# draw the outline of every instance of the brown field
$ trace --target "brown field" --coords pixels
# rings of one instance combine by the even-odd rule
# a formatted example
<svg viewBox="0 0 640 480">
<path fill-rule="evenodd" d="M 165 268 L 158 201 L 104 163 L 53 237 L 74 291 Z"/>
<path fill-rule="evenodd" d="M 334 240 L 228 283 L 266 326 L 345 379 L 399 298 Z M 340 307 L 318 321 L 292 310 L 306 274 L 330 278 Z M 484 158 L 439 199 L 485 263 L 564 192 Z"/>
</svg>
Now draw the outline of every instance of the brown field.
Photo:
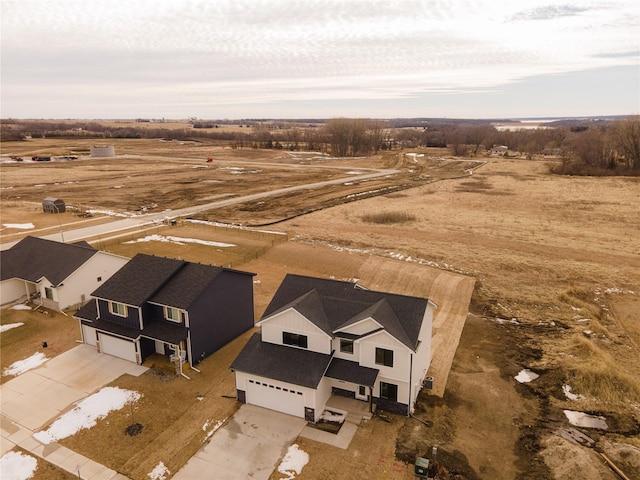
<svg viewBox="0 0 640 480">
<path fill-rule="evenodd" d="M 235 243 L 238 251 L 216 252 L 211 248 L 152 243 L 106 243 L 99 246 L 127 256 L 142 251 L 225 265 L 256 272 L 256 312 L 259 317 L 286 272 L 361 279 L 364 284 L 409 294 L 444 295 L 450 288 L 435 281 L 434 268 L 471 277 L 475 282 L 470 314 L 461 338 L 443 397 L 423 393 L 415 415 L 432 423 L 429 428 L 411 418 L 393 417 L 390 424 L 374 419 L 360 428 L 350 448 L 344 451 L 301 438 L 299 444 L 312 458 L 298 478 L 412 478 L 411 461 L 439 446 L 438 458 L 448 470 L 469 478 L 505 479 L 520 478 L 616 478 L 595 451 L 605 452 L 631 478 L 640 476 L 640 287 L 640 180 L 632 178 L 553 177 L 544 162 L 489 159 L 486 164 L 443 158 L 443 152 L 430 152 L 416 164 L 396 152 L 368 159 L 322 161 L 332 169 L 310 172 L 308 158 L 289 168 L 290 157 L 282 152 L 219 149 L 223 165 L 256 169 L 242 160 L 262 162 L 259 173 L 232 176 L 222 169 L 195 169 L 214 147 L 144 141 L 116 143 L 116 153 L 126 152 L 131 158 L 26 165 L 2 164 L 2 223 L 32 222 L 52 234 L 60 226 L 51 217 L 36 211 L 42 196 L 59 195 L 71 203 L 124 211 L 153 201 L 159 211 L 170 205 L 201 201 L 205 196 L 253 191 L 344 174 L 336 167 L 401 169 L 396 177 L 293 194 L 207 212 L 198 218 L 257 225 L 284 220 L 267 229 L 288 232 L 289 242 L 271 245 L 270 240 L 221 229 L 212 230 L 184 224 L 158 232 Z M 124 376 L 116 384 L 142 390 L 145 396 L 137 410 L 150 435 L 131 441 L 149 445 L 133 460 L 108 455 L 121 447 L 120 427 L 127 421 L 127 412 L 112 413 L 101 425 L 63 441 L 66 446 L 141 480 L 161 458 L 173 473 L 203 441 L 202 423 L 224 418 L 234 410 L 236 402 L 219 396 L 234 393 L 231 374 L 219 377 L 212 365 L 231 361 L 244 342 L 242 337 L 204 362 L 202 379 L 176 379 L 164 384 L 149 374 L 138 384 Z M 606 417 L 609 432 L 583 430 L 595 440 L 595 449 L 579 446 L 553 434 L 561 426 L 568 427 L 562 409 L 580 410 Z M 3 153 L 52 148 L 38 143 L 2 145 Z M 512 378 L 524 367 L 541 375 L 531 383 L 519 384 Z M 0 233 L 3 241 L 14 240 L 25 233 L 5 228 Z M 201 178 L 214 181 L 211 186 L 200 186 L 192 170 L 207 171 Z M 569 385 L 581 398 L 573 401 L 563 395 L 562 385 Z M 206 410 L 194 408 L 196 393 L 208 401 Z M 62 217 L 63 228 L 79 220 L 70 212 Z M 54 147 L 77 144 L 66 138 Z M 62 183 L 76 178 L 82 187 Z M 159 393 L 169 387 L 176 398 Z M 126 184 L 126 193 L 111 187 Z"/>
</svg>

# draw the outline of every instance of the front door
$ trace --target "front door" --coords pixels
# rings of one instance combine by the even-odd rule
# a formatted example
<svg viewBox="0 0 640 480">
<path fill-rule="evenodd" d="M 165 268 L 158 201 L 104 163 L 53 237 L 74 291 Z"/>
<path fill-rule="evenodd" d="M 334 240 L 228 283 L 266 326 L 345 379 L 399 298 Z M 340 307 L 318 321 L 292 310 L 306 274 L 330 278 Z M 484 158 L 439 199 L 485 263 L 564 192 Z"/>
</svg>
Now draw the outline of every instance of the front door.
<svg viewBox="0 0 640 480">
<path fill-rule="evenodd" d="M 155 352 L 162 355 L 165 355 L 165 346 L 164 342 L 156 340 L 155 341 Z"/>
<path fill-rule="evenodd" d="M 366 401 L 369 399 L 369 395 L 367 393 L 367 387 L 362 385 L 359 385 L 355 397 L 360 400 Z"/>
</svg>

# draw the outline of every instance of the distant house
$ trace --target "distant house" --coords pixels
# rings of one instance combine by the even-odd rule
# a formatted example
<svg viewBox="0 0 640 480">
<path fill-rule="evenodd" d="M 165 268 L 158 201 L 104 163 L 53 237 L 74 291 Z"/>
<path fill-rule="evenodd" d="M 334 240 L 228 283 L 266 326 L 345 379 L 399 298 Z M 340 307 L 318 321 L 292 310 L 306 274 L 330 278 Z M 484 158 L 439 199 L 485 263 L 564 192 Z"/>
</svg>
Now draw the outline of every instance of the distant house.
<svg viewBox="0 0 640 480">
<path fill-rule="evenodd" d="M 181 373 L 183 364 L 195 365 L 236 337 L 254 326 L 253 273 L 143 254 L 138 254 L 93 293 L 94 299 L 74 315 L 80 322 L 83 342 L 95 346 L 99 351 L 140 364 L 149 356 L 155 353 L 169 357 L 177 363 L 177 370 Z"/>
<path fill-rule="evenodd" d="M 493 156 L 505 156 L 508 152 L 508 146 L 500 145 L 495 145 L 489 150 L 489 154 Z"/>
<path fill-rule="evenodd" d="M 331 394 L 348 396 L 377 405 L 387 410 L 407 414 L 412 411 L 431 360 L 431 338 L 433 313 L 437 306 L 428 299 L 367 290 L 349 282 L 322 279 L 288 274 L 279 287 L 258 325 L 262 329 L 252 337 L 231 365 L 236 377 L 237 397 L 239 401 L 283 412 L 315 422 L 319 419 Z"/>
<path fill-rule="evenodd" d="M 91 292 L 108 279 L 124 265 L 128 262 L 128 258 L 97 250 L 84 241 L 70 244 L 28 236 L 0 255 L 0 301 L 3 306 L 28 300 L 54 310 L 64 310 L 80 306 L 88 300 Z"/>
</svg>

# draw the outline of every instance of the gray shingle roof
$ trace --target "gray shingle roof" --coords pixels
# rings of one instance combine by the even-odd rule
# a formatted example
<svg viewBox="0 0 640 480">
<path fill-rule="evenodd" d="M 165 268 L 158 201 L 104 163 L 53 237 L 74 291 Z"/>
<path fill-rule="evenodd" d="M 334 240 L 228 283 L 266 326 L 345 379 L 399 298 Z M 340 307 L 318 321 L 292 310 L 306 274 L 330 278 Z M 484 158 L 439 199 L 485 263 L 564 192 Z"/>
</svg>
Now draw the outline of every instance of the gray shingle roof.
<svg viewBox="0 0 640 480">
<path fill-rule="evenodd" d="M 17 278 L 31 282 L 36 282 L 44 276 L 56 286 L 62 282 L 98 252 L 87 244 L 67 244 L 31 236 L 27 236 L 9 249 L 3 252 L 0 258 L 0 279 L 5 280 L 13 278 Z"/>
<path fill-rule="evenodd" d="M 186 262 L 179 260 L 142 254 L 138 254 L 91 294 L 93 296 L 135 306 L 140 306 L 159 290 L 178 270 L 184 266 Z"/>
<path fill-rule="evenodd" d="M 223 272 L 222 268 L 213 266 L 191 263 L 186 263 L 165 285 L 148 300 L 151 302 L 183 309 L 187 309 L 199 296 L 206 287 L 217 277 Z"/>
<path fill-rule="evenodd" d="M 419 341 L 419 334 L 428 299 L 355 288 L 355 283 L 288 274 L 281 284 L 264 313 L 262 320 L 286 308 L 295 308 L 326 332 L 325 318 L 328 323 L 329 331 L 334 333 L 346 325 L 371 316 L 389 333 L 405 345 L 415 351 Z M 314 306 L 306 295 L 315 290 L 320 305 L 314 307 L 315 311 L 309 313 L 309 308 Z"/>
<path fill-rule="evenodd" d="M 356 362 L 337 358 L 333 358 L 325 376 L 344 381 L 366 386 L 373 387 L 375 384 L 379 370 L 369 367 L 361 366 Z"/>
<path fill-rule="evenodd" d="M 250 339 L 231 365 L 231 369 L 268 378 L 315 389 L 320 382 L 331 361 L 331 355 L 324 354 L 287 346 L 278 345 L 266 342 L 262 342 L 260 333 L 256 333 Z"/>
</svg>

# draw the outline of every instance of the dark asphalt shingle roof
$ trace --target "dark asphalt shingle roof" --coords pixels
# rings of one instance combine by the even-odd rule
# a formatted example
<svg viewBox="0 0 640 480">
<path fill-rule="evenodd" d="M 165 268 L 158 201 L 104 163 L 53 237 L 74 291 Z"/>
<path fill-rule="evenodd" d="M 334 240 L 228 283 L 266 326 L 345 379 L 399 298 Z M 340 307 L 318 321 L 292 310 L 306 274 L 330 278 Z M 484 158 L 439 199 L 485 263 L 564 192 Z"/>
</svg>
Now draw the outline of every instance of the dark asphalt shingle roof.
<svg viewBox="0 0 640 480">
<path fill-rule="evenodd" d="M 62 282 L 98 252 L 87 244 L 67 244 L 31 236 L 27 236 L 9 249 L 0 254 L 0 279 L 5 280 L 13 278 L 17 278 L 31 282 L 36 282 L 44 276 L 56 286 Z"/>
<path fill-rule="evenodd" d="M 92 296 L 135 306 L 140 306 L 159 290 L 178 270 L 184 266 L 186 262 L 180 260 L 141 254 L 137 254 L 102 285 L 92 293 Z"/>
<path fill-rule="evenodd" d="M 279 345 L 261 341 L 261 333 L 256 333 L 250 339 L 231 365 L 231 369 L 236 370 L 301 386 L 316 389 L 331 361 L 331 355 L 314 352 L 293 347 Z"/>
<path fill-rule="evenodd" d="M 223 272 L 223 268 L 212 266 L 193 263 L 186 263 L 180 270 L 175 273 L 165 285 L 148 300 L 151 302 L 174 307 L 186 310 L 199 296 L 206 287 L 217 277 Z"/>
<path fill-rule="evenodd" d="M 337 358 L 333 358 L 325 375 L 328 377 L 365 386 L 373 387 L 375 384 L 379 370 L 369 367 L 361 366 L 356 362 Z"/>
<path fill-rule="evenodd" d="M 344 327 L 370 316 L 380 323 L 385 330 L 405 345 L 415 351 L 419 341 L 419 334 L 428 301 L 427 299 L 358 288 L 351 282 L 316 278 L 292 274 L 287 274 L 264 313 L 262 320 L 287 308 L 295 308 L 323 330 L 334 333 Z M 313 290 L 314 304 L 310 299 Z M 310 313 L 309 308 L 315 311 Z"/>
</svg>

